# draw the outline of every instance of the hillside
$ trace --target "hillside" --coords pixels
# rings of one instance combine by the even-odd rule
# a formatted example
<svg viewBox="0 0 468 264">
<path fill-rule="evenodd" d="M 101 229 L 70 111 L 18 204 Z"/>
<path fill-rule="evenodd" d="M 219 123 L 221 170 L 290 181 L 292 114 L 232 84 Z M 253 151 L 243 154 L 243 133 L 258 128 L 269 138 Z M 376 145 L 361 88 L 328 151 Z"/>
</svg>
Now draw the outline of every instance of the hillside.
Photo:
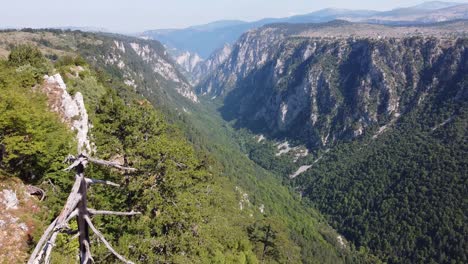
<svg viewBox="0 0 468 264">
<path fill-rule="evenodd" d="M 240 140 L 245 144 L 244 152 L 258 164 L 285 179 L 285 184 L 291 186 L 327 217 L 332 225 L 357 246 L 367 247 L 384 261 L 390 263 L 419 263 L 423 262 L 466 263 L 466 240 L 464 236 L 468 227 L 465 223 L 467 205 L 464 196 L 467 177 L 466 116 L 468 96 L 467 87 L 468 60 L 466 32 L 466 21 L 460 21 L 418 26 L 385 26 L 335 21 L 330 23 L 293 25 L 287 24 L 270 25 L 246 33 L 233 46 L 231 56 L 196 87 L 198 95 L 216 104 L 220 115 L 243 135 Z M 308 151 L 300 153 L 301 145 L 307 146 Z"/>
<path fill-rule="evenodd" d="M 64 118 L 65 108 L 61 98 L 83 98 L 89 121 L 92 155 L 138 168 L 138 173 L 130 175 L 92 166 L 87 173 L 95 178 L 119 183 L 122 187 L 115 189 L 91 187 L 88 199 L 93 208 L 117 211 L 142 211 L 142 215 L 128 218 L 98 217 L 92 220 L 104 234 L 117 251 L 133 261 L 141 263 L 167 262 L 172 263 L 299 263 L 328 263 L 363 262 L 372 257 L 365 252 L 358 252 L 338 235 L 315 210 L 305 207 L 297 196 L 289 189 L 281 185 L 280 179 L 247 159 L 232 140 L 218 134 L 208 141 L 207 124 L 197 123 L 216 119 L 197 111 L 197 118 L 190 120 L 191 112 L 201 107 L 192 96 L 187 97 L 185 80 L 169 59 L 165 60 L 165 52 L 157 42 L 114 35 L 54 30 L 0 32 L 0 45 L 3 55 L 9 59 L 0 61 L 0 86 L 2 90 L 0 104 L 0 143 L 3 148 L 1 168 L 6 174 L 42 188 L 48 194 L 42 205 L 48 209 L 34 217 L 39 222 L 37 232 L 30 234 L 33 245 L 42 230 L 59 212 L 73 180 L 71 175 L 62 170 L 67 166 L 62 160 L 69 154 L 76 154 L 77 141 L 70 125 L 84 120 L 82 115 Z M 52 256 L 53 262 L 68 263 L 75 258 L 77 241 L 66 235 L 60 235 Z M 95 259 L 114 264 L 115 259 L 108 255 L 103 245 L 93 237 L 91 247 Z M 221 122 L 212 128 L 220 129 Z"/>
<path fill-rule="evenodd" d="M 152 93 L 159 98 L 159 104 L 176 105 L 180 95 L 193 102 L 197 102 L 197 97 L 193 93 L 190 85 L 186 79 L 177 69 L 178 67 L 161 44 L 155 41 L 150 41 L 118 35 L 85 33 L 78 31 L 64 31 L 51 29 L 46 31 L 37 30 L 7 31 L 2 34 L 2 42 L 0 46 L 0 54 L 6 56 L 8 45 L 29 44 L 39 45 L 44 51 L 45 55 L 54 60 L 60 55 L 74 54 L 79 53 L 93 65 L 98 65 L 115 76 L 120 82 L 132 87 L 140 93 Z"/>
</svg>

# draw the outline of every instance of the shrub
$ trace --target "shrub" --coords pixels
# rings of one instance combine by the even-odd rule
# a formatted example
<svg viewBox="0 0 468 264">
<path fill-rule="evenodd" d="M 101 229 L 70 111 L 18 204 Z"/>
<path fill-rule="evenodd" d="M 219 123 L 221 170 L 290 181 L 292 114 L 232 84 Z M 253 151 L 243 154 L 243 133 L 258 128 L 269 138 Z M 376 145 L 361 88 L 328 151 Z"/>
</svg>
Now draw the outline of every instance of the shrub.
<svg viewBox="0 0 468 264">
<path fill-rule="evenodd" d="M 46 62 L 45 58 L 38 48 L 30 45 L 20 45 L 13 48 L 8 58 L 9 63 L 13 66 L 17 67 L 29 64 L 36 68 L 43 68 Z"/>
</svg>

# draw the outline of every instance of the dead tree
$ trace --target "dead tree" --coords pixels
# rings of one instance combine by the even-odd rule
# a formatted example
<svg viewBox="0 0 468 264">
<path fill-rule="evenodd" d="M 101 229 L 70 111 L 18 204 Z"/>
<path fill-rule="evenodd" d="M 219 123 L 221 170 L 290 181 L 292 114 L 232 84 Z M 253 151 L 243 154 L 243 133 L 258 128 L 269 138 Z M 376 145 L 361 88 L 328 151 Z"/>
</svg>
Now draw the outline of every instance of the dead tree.
<svg viewBox="0 0 468 264">
<path fill-rule="evenodd" d="M 88 163 L 92 163 L 131 172 L 137 171 L 136 169 L 122 166 L 116 163 L 97 159 L 88 156 L 84 154 L 80 154 L 77 158 L 73 157 L 68 158 L 74 163 L 65 170 L 68 171 L 76 169 L 75 181 L 70 194 L 63 209 L 59 215 L 50 225 L 45 231 L 35 248 L 27 264 L 50 263 L 52 249 L 55 245 L 58 233 L 74 233 L 78 234 L 79 242 L 79 256 L 81 264 L 87 264 L 94 261 L 90 249 L 89 228 L 104 243 L 108 250 L 124 263 L 133 263 L 116 252 L 102 234 L 93 224 L 91 220 L 91 216 L 96 215 L 118 215 L 129 216 L 141 214 L 140 212 L 123 212 L 101 211 L 89 208 L 87 205 L 87 190 L 89 185 L 94 184 L 102 184 L 119 187 L 119 185 L 108 181 L 86 178 L 84 172 Z M 69 221 L 74 218 L 77 218 L 78 230 L 72 231 L 68 225 Z"/>
</svg>

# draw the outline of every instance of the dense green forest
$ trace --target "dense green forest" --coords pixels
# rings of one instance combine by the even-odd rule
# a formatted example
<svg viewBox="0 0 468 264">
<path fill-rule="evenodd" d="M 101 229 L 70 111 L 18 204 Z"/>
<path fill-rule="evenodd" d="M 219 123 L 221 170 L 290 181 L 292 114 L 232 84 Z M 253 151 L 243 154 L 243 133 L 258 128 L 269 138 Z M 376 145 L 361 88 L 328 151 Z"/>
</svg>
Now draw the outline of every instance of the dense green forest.
<svg viewBox="0 0 468 264">
<path fill-rule="evenodd" d="M 467 202 L 466 193 L 468 164 L 466 158 L 468 151 L 467 140 L 467 105 L 464 101 L 460 106 L 453 103 L 436 109 L 432 106 L 405 117 L 394 130 L 375 140 L 368 138 L 361 141 L 347 143 L 339 146 L 329 153 L 308 172 L 293 181 L 293 185 L 301 189 L 305 196 L 309 198 L 320 211 L 328 215 L 332 225 L 358 246 L 364 245 L 370 248 L 379 256 L 390 263 L 418 263 L 430 261 L 440 263 L 467 263 L 467 246 L 466 235 L 468 231 L 466 223 Z M 434 130 L 438 122 L 443 122 L 442 115 L 449 119 L 451 111 L 455 112 L 450 122 Z"/>
<path fill-rule="evenodd" d="M 74 151 L 73 135 L 65 125 L 61 123 L 57 115 L 47 111 L 47 101 L 45 95 L 31 88 L 42 81 L 42 76 L 50 71 L 52 66 L 46 60 L 38 50 L 28 46 L 21 46 L 10 54 L 8 61 L 0 60 L 0 143 L 2 147 L 0 164 L 5 172 L 13 172 L 25 181 L 36 182 L 43 180 L 44 174 L 59 178 L 63 174 L 58 171 L 65 166 L 61 163 L 65 156 Z"/>
<path fill-rule="evenodd" d="M 383 261 L 390 263 L 463 263 L 467 262 L 466 219 L 467 205 L 466 194 L 468 164 L 466 158 L 468 152 L 467 139 L 467 119 L 468 105 L 464 100 L 452 100 L 458 90 L 454 89 L 432 98 L 421 108 L 405 115 L 396 125 L 378 138 L 374 138 L 377 128 L 372 129 L 357 141 L 339 143 L 329 151 L 318 149 L 311 151 L 310 156 L 294 163 L 292 155 L 275 156 L 277 149 L 272 141 L 258 142 L 252 133 L 245 129 L 238 130 L 236 139 L 243 147 L 243 152 L 259 165 L 283 178 L 283 183 L 290 186 L 311 202 L 311 205 L 325 215 L 330 224 L 358 247 L 368 248 Z M 312 168 L 293 180 L 288 178 L 299 166 L 313 164 Z M 314 162 L 318 157 L 323 157 L 318 162 Z"/>
<path fill-rule="evenodd" d="M 291 189 L 283 186 L 281 177 L 263 168 L 251 160 L 243 152 L 243 147 L 238 140 L 239 136 L 237 131 L 223 121 L 216 111 L 207 107 L 217 107 L 207 102 L 203 102 L 204 106 L 191 113 L 189 121 L 182 118 L 180 122 L 184 123 L 185 130 L 188 136 L 198 148 L 205 150 L 213 155 L 222 167 L 222 173 L 244 189 L 253 194 L 252 201 L 257 207 L 264 206 L 267 220 L 276 218 L 284 224 L 294 242 L 300 246 L 303 263 L 338 263 L 345 262 L 349 263 L 376 262 L 373 256 L 369 255 L 364 248 L 362 252 L 356 252 L 351 243 L 345 249 L 340 245 L 337 239 L 338 234 L 330 228 L 324 218 L 315 210 L 301 201 L 300 197 Z M 337 252 L 333 247 L 339 249 Z"/>
<path fill-rule="evenodd" d="M 269 140 L 259 143 L 251 132 L 244 129 L 238 130 L 236 140 L 243 146 L 242 151 L 259 165 L 283 178 L 283 183 L 290 186 L 311 202 L 311 206 L 327 216 L 329 223 L 348 239 L 354 243 L 357 248 L 364 247 L 388 263 L 465 263 L 467 256 L 466 234 L 468 231 L 466 223 L 467 202 L 466 198 L 467 174 L 468 164 L 466 158 L 468 151 L 467 140 L 467 103 L 460 100 L 431 103 L 400 120 L 391 130 L 377 138 L 373 138 L 377 128 L 370 131 L 359 140 L 340 143 L 329 151 L 318 149 L 311 152 L 309 156 L 294 163 L 292 155 L 275 156 L 278 148 Z M 293 180 L 288 178 L 299 166 L 313 164 L 312 168 Z M 316 163 L 314 161 L 320 157 L 324 157 Z M 443 96 L 450 97 L 450 93 Z"/>
</svg>

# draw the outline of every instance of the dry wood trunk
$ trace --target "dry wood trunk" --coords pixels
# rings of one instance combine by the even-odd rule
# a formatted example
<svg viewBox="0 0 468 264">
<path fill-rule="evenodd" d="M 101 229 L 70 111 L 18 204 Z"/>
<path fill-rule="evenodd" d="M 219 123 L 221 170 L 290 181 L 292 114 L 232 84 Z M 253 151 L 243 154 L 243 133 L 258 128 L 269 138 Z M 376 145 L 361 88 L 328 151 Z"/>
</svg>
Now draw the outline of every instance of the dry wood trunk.
<svg viewBox="0 0 468 264">
<path fill-rule="evenodd" d="M 123 262 L 128 263 L 132 263 L 116 252 L 106 240 L 96 227 L 92 224 L 90 216 L 90 211 L 95 214 L 108 215 L 120 215 L 133 216 L 141 213 L 132 211 L 128 212 L 99 211 L 92 209 L 88 209 L 87 202 L 87 190 L 89 184 L 103 184 L 115 186 L 120 186 L 114 183 L 102 180 L 97 180 L 85 178 L 84 172 L 88 161 L 100 165 L 112 167 L 123 170 L 132 171 L 137 171 L 134 169 L 121 166 L 123 165 L 91 158 L 81 154 L 67 170 L 76 169 L 75 182 L 65 205 L 61 213 L 52 223 L 43 234 L 29 260 L 27 264 L 49 263 L 53 247 L 58 233 L 63 232 L 67 233 L 68 223 L 72 218 L 76 217 L 78 225 L 79 245 L 79 252 L 80 264 L 88 264 L 94 262 L 91 253 L 90 248 L 89 229 L 91 229 L 114 255 Z"/>
<path fill-rule="evenodd" d="M 85 219 L 85 215 L 87 214 L 87 184 L 85 180 L 84 173 L 84 166 L 80 164 L 77 168 L 77 176 L 80 182 L 80 187 L 78 192 L 81 194 L 82 198 L 77 207 L 78 211 L 77 221 L 78 225 L 79 235 L 80 262 L 82 264 L 89 264 L 85 262 L 90 262 L 89 257 L 87 257 L 88 252 L 89 238 L 89 227 Z"/>
</svg>

